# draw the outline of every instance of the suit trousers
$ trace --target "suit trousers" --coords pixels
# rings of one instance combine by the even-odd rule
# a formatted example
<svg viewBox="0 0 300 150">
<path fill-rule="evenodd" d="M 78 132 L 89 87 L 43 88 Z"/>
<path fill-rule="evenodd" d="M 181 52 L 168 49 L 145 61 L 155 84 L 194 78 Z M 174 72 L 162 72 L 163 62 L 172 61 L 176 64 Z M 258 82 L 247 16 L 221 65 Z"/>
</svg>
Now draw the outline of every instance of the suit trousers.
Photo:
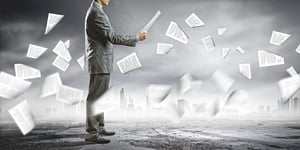
<svg viewBox="0 0 300 150">
<path fill-rule="evenodd" d="M 109 88 L 110 73 L 104 73 L 102 74 L 90 74 L 89 91 L 87 98 L 86 107 L 86 131 L 89 133 L 95 133 L 99 127 L 103 127 L 104 125 L 104 113 L 99 113 L 101 114 L 95 115 L 93 113 L 93 105 Z"/>
</svg>

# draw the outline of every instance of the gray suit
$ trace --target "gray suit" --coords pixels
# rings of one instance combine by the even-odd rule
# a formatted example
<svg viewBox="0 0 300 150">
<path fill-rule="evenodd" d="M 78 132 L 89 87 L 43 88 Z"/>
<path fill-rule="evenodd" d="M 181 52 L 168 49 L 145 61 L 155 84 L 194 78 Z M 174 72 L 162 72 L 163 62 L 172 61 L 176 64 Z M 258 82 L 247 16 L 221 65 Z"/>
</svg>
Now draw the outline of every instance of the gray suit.
<svg viewBox="0 0 300 150">
<path fill-rule="evenodd" d="M 104 126 L 104 115 L 103 113 L 97 116 L 93 116 L 92 111 L 92 106 L 95 101 L 109 88 L 109 84 L 110 74 L 113 70 L 113 44 L 123 45 L 130 46 L 135 46 L 138 40 L 136 35 L 117 35 L 114 31 L 107 16 L 98 2 L 93 2 L 87 12 L 85 23 L 85 45 L 87 54 L 88 62 L 88 69 L 90 74 L 89 93 L 87 99 L 86 116 L 87 120 L 86 125 L 86 131 L 89 133 L 96 133 L 98 128 Z"/>
</svg>

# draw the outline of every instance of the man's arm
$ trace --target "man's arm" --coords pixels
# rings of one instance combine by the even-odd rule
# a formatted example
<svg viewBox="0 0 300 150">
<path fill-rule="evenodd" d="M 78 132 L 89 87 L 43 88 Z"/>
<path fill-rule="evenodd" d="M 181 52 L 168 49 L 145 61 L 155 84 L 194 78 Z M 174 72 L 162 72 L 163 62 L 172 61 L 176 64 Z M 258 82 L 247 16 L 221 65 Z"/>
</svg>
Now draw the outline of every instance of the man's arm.
<svg viewBox="0 0 300 150">
<path fill-rule="evenodd" d="M 104 14 L 97 12 L 95 17 L 94 21 L 96 25 L 96 30 L 109 41 L 114 44 L 131 46 L 135 46 L 137 42 L 137 41 L 146 39 L 145 38 L 147 33 L 141 33 L 137 35 L 119 35 L 115 33 L 109 21 Z"/>
</svg>

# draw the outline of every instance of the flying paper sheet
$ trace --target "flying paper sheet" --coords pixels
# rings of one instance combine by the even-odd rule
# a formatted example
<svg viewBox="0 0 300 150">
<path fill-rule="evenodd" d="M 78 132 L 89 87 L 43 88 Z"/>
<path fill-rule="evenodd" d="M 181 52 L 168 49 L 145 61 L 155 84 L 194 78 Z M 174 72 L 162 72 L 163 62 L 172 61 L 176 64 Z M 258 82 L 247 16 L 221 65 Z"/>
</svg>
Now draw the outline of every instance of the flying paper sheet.
<svg viewBox="0 0 300 150">
<path fill-rule="evenodd" d="M 284 64 L 284 58 L 275 54 L 265 51 L 261 50 L 259 51 L 258 51 L 259 67 L 266 67 L 271 66 L 280 65 Z"/>
<path fill-rule="evenodd" d="M 188 42 L 188 38 L 187 36 L 184 32 L 175 22 L 171 21 L 169 26 L 165 35 L 168 37 L 169 37 L 182 43 L 187 44 Z"/>
<path fill-rule="evenodd" d="M 30 79 L 39 78 L 41 77 L 41 73 L 40 70 L 37 69 L 23 64 L 16 64 L 14 65 L 16 77 L 23 79 Z"/>
<path fill-rule="evenodd" d="M 216 84 L 223 92 L 227 92 L 233 85 L 235 81 L 230 77 L 222 71 L 221 70 L 217 70 L 212 76 L 212 79 Z"/>
<path fill-rule="evenodd" d="M 45 35 L 49 33 L 59 22 L 63 19 L 64 15 L 55 14 L 51 13 L 49 13 L 48 16 L 46 28 L 45 33 Z"/>
<path fill-rule="evenodd" d="M 291 77 L 299 77 L 298 73 L 296 71 L 292 65 L 291 67 L 290 67 L 286 70 L 289 74 Z"/>
<path fill-rule="evenodd" d="M 97 115 L 103 112 L 108 112 L 113 110 L 118 107 L 116 105 L 116 100 L 119 98 L 115 96 L 117 95 L 113 89 L 114 88 L 108 88 L 110 89 L 106 90 L 104 94 L 98 99 L 96 101 L 93 105 L 92 107 L 92 111 L 94 115 Z"/>
<path fill-rule="evenodd" d="M 209 51 L 215 49 L 215 44 L 211 36 L 210 35 L 201 39 L 203 44 L 207 51 Z"/>
<path fill-rule="evenodd" d="M 60 85 L 56 95 L 56 100 L 60 101 L 66 104 L 72 105 L 78 103 L 84 99 L 84 91 L 82 90 L 67 86 L 63 85 Z"/>
<path fill-rule="evenodd" d="M 66 47 L 64 43 L 61 41 L 59 41 L 53 50 L 54 54 L 55 53 L 66 61 L 69 62 L 70 62 L 70 61 L 72 58 L 69 51 Z"/>
<path fill-rule="evenodd" d="M 68 49 L 70 48 L 70 40 L 66 40 L 68 41 L 64 42 L 65 47 Z"/>
<path fill-rule="evenodd" d="M 271 44 L 279 46 L 287 40 L 290 36 L 289 34 L 281 33 L 282 32 L 273 31 L 272 34 L 270 41 L 270 45 Z"/>
<path fill-rule="evenodd" d="M 16 97 L 23 93 L 26 90 L 30 87 L 32 83 L 19 78 L 4 72 L 0 72 L 0 97 L 6 98 L 7 99 L 11 99 Z"/>
<path fill-rule="evenodd" d="M 158 10 L 157 12 L 152 18 L 143 28 L 141 31 L 142 32 L 147 32 L 156 21 L 161 14 L 160 10 L 159 12 Z"/>
<path fill-rule="evenodd" d="M 300 43 L 296 49 L 296 52 L 300 54 Z"/>
<path fill-rule="evenodd" d="M 81 57 L 77 59 L 77 61 L 80 66 L 82 70 L 84 70 L 85 60 L 85 55 L 81 56 Z"/>
<path fill-rule="evenodd" d="M 29 105 L 26 100 L 25 100 L 20 103 L 12 108 L 8 110 L 9 113 L 12 117 L 15 122 L 21 131 L 24 136 L 34 129 L 35 125 L 35 121 Z"/>
<path fill-rule="evenodd" d="M 40 57 L 41 55 L 47 51 L 47 48 L 31 44 L 30 43 L 28 49 L 27 54 L 26 56 L 30 58 L 36 59 Z"/>
<path fill-rule="evenodd" d="M 247 78 L 250 79 L 252 78 L 251 73 L 251 66 L 248 62 L 247 64 L 239 64 L 239 69 L 241 74 Z"/>
<path fill-rule="evenodd" d="M 223 35 L 227 30 L 227 28 L 218 28 L 218 35 Z"/>
<path fill-rule="evenodd" d="M 237 47 L 236 50 L 241 53 L 244 54 L 245 52 L 245 50 L 240 47 Z"/>
<path fill-rule="evenodd" d="M 225 60 L 229 53 L 230 53 L 231 49 L 232 48 L 223 48 L 222 51 L 222 56 L 224 60 Z"/>
<path fill-rule="evenodd" d="M 135 52 L 123 58 L 117 62 L 117 66 L 118 66 L 121 72 L 122 73 L 124 74 L 139 68 L 142 66 L 136 53 Z"/>
<path fill-rule="evenodd" d="M 196 27 L 204 26 L 205 25 L 203 21 L 194 13 L 192 13 L 185 21 L 189 26 L 193 28 Z"/>
<path fill-rule="evenodd" d="M 287 101 L 296 93 L 300 86 L 300 78 L 298 77 L 288 77 L 283 79 L 278 82 L 279 88 L 280 88 L 281 96 L 285 102 L 286 101 Z"/>
<path fill-rule="evenodd" d="M 59 73 L 55 73 L 53 74 L 52 74 L 46 77 L 44 81 L 43 86 L 41 90 L 41 95 L 40 97 L 42 98 L 53 95 L 57 93 L 58 89 L 62 84 L 62 83 Z"/>
<path fill-rule="evenodd" d="M 157 54 L 161 55 L 166 54 L 168 54 L 171 50 L 173 48 L 173 44 L 163 43 L 158 43 L 157 46 Z"/>
<path fill-rule="evenodd" d="M 191 89 L 193 84 L 193 80 L 190 74 L 188 73 L 184 75 L 184 77 L 183 75 L 179 81 L 179 90 L 180 94 L 184 94 L 185 93 Z"/>
<path fill-rule="evenodd" d="M 59 69 L 63 71 L 66 71 L 68 69 L 69 65 L 70 64 L 59 56 L 58 55 L 54 61 L 53 61 L 52 65 L 53 65 Z"/>
<path fill-rule="evenodd" d="M 171 90 L 171 86 L 167 85 L 160 85 L 156 84 L 154 85 L 150 85 L 147 89 L 147 94 L 150 101 L 151 99 L 151 102 L 156 103 L 161 103 L 164 99 L 165 101 L 166 97 L 170 94 Z"/>
</svg>

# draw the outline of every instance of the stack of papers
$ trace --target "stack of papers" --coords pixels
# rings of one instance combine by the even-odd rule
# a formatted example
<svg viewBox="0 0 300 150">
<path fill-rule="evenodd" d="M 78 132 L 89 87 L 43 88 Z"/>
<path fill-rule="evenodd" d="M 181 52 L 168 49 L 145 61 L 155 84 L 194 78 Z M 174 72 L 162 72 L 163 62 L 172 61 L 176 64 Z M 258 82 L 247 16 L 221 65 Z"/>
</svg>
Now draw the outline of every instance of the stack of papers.
<svg viewBox="0 0 300 150">
<path fill-rule="evenodd" d="M 194 13 L 192 13 L 185 21 L 189 26 L 193 28 L 196 27 L 204 26 L 205 25 L 203 21 Z"/>
<path fill-rule="evenodd" d="M 287 40 L 290 36 L 289 34 L 281 33 L 282 32 L 273 31 L 272 34 L 270 41 L 270 45 L 271 44 L 279 46 Z"/>
<path fill-rule="evenodd" d="M 271 66 L 280 65 L 284 64 L 284 58 L 275 54 L 265 51 L 261 50 L 259 51 L 258 51 L 259 67 L 266 67 Z"/>
<path fill-rule="evenodd" d="M 37 69 L 23 64 L 16 64 L 14 65 L 16 77 L 23 79 L 30 79 L 39 78 L 41 77 L 41 73 L 40 70 Z"/>
<path fill-rule="evenodd" d="M 59 56 L 58 55 L 54 61 L 53 61 L 52 65 L 53 65 L 59 69 L 63 71 L 66 71 L 68 68 L 70 64 L 65 60 Z"/>
<path fill-rule="evenodd" d="M 12 75 L 8 74 L 4 72 L 0 72 L 0 97 L 6 98 L 7 99 L 11 99 L 16 97 L 23 93 L 26 90 L 30 87 L 32 83 L 16 77 Z"/>
<path fill-rule="evenodd" d="M 14 108 L 9 109 L 9 113 L 12 117 L 15 122 L 21 131 L 24 136 L 34 129 L 35 125 L 35 121 L 30 107 L 26 100 L 24 100 L 24 101 L 13 107 Z"/>
<path fill-rule="evenodd" d="M 26 56 L 30 58 L 36 59 L 40 57 L 41 55 L 47 51 L 47 48 L 31 44 L 30 43 L 28 49 L 27 54 Z"/>
<path fill-rule="evenodd" d="M 52 31 L 53 28 L 63 19 L 64 15 L 55 14 L 51 13 L 49 13 L 48 16 L 46 28 L 45 33 L 45 35 L 49 33 L 51 31 Z"/>
<path fill-rule="evenodd" d="M 187 44 L 188 42 L 188 37 L 180 27 L 180 26 L 175 23 L 176 22 L 171 21 L 169 26 L 165 35 L 184 44 Z"/>
<path fill-rule="evenodd" d="M 62 84 L 62 83 L 59 73 L 54 73 L 54 74 L 47 76 L 44 81 L 41 91 L 41 95 L 40 97 L 42 98 L 53 95 L 57 93 L 59 88 Z"/>
<path fill-rule="evenodd" d="M 241 74 L 247 78 L 250 79 L 252 78 L 251 73 L 251 66 L 248 62 L 247 64 L 239 64 L 239 69 Z"/>
<path fill-rule="evenodd" d="M 136 53 L 135 52 L 125 57 L 117 62 L 117 66 L 118 66 L 121 72 L 122 73 L 124 74 L 139 68 L 142 66 Z"/>
<path fill-rule="evenodd" d="M 166 54 L 168 54 L 171 50 L 173 48 L 173 44 L 163 43 L 158 43 L 157 46 L 157 54 L 161 55 Z"/>
<path fill-rule="evenodd" d="M 201 39 L 203 44 L 207 51 L 209 51 L 215 49 L 215 44 L 212 37 L 210 35 Z"/>
<path fill-rule="evenodd" d="M 55 53 L 66 61 L 69 62 L 70 62 L 70 61 L 72 58 L 69 51 L 66 46 L 62 41 L 59 41 L 53 50 L 54 54 Z"/>
</svg>

